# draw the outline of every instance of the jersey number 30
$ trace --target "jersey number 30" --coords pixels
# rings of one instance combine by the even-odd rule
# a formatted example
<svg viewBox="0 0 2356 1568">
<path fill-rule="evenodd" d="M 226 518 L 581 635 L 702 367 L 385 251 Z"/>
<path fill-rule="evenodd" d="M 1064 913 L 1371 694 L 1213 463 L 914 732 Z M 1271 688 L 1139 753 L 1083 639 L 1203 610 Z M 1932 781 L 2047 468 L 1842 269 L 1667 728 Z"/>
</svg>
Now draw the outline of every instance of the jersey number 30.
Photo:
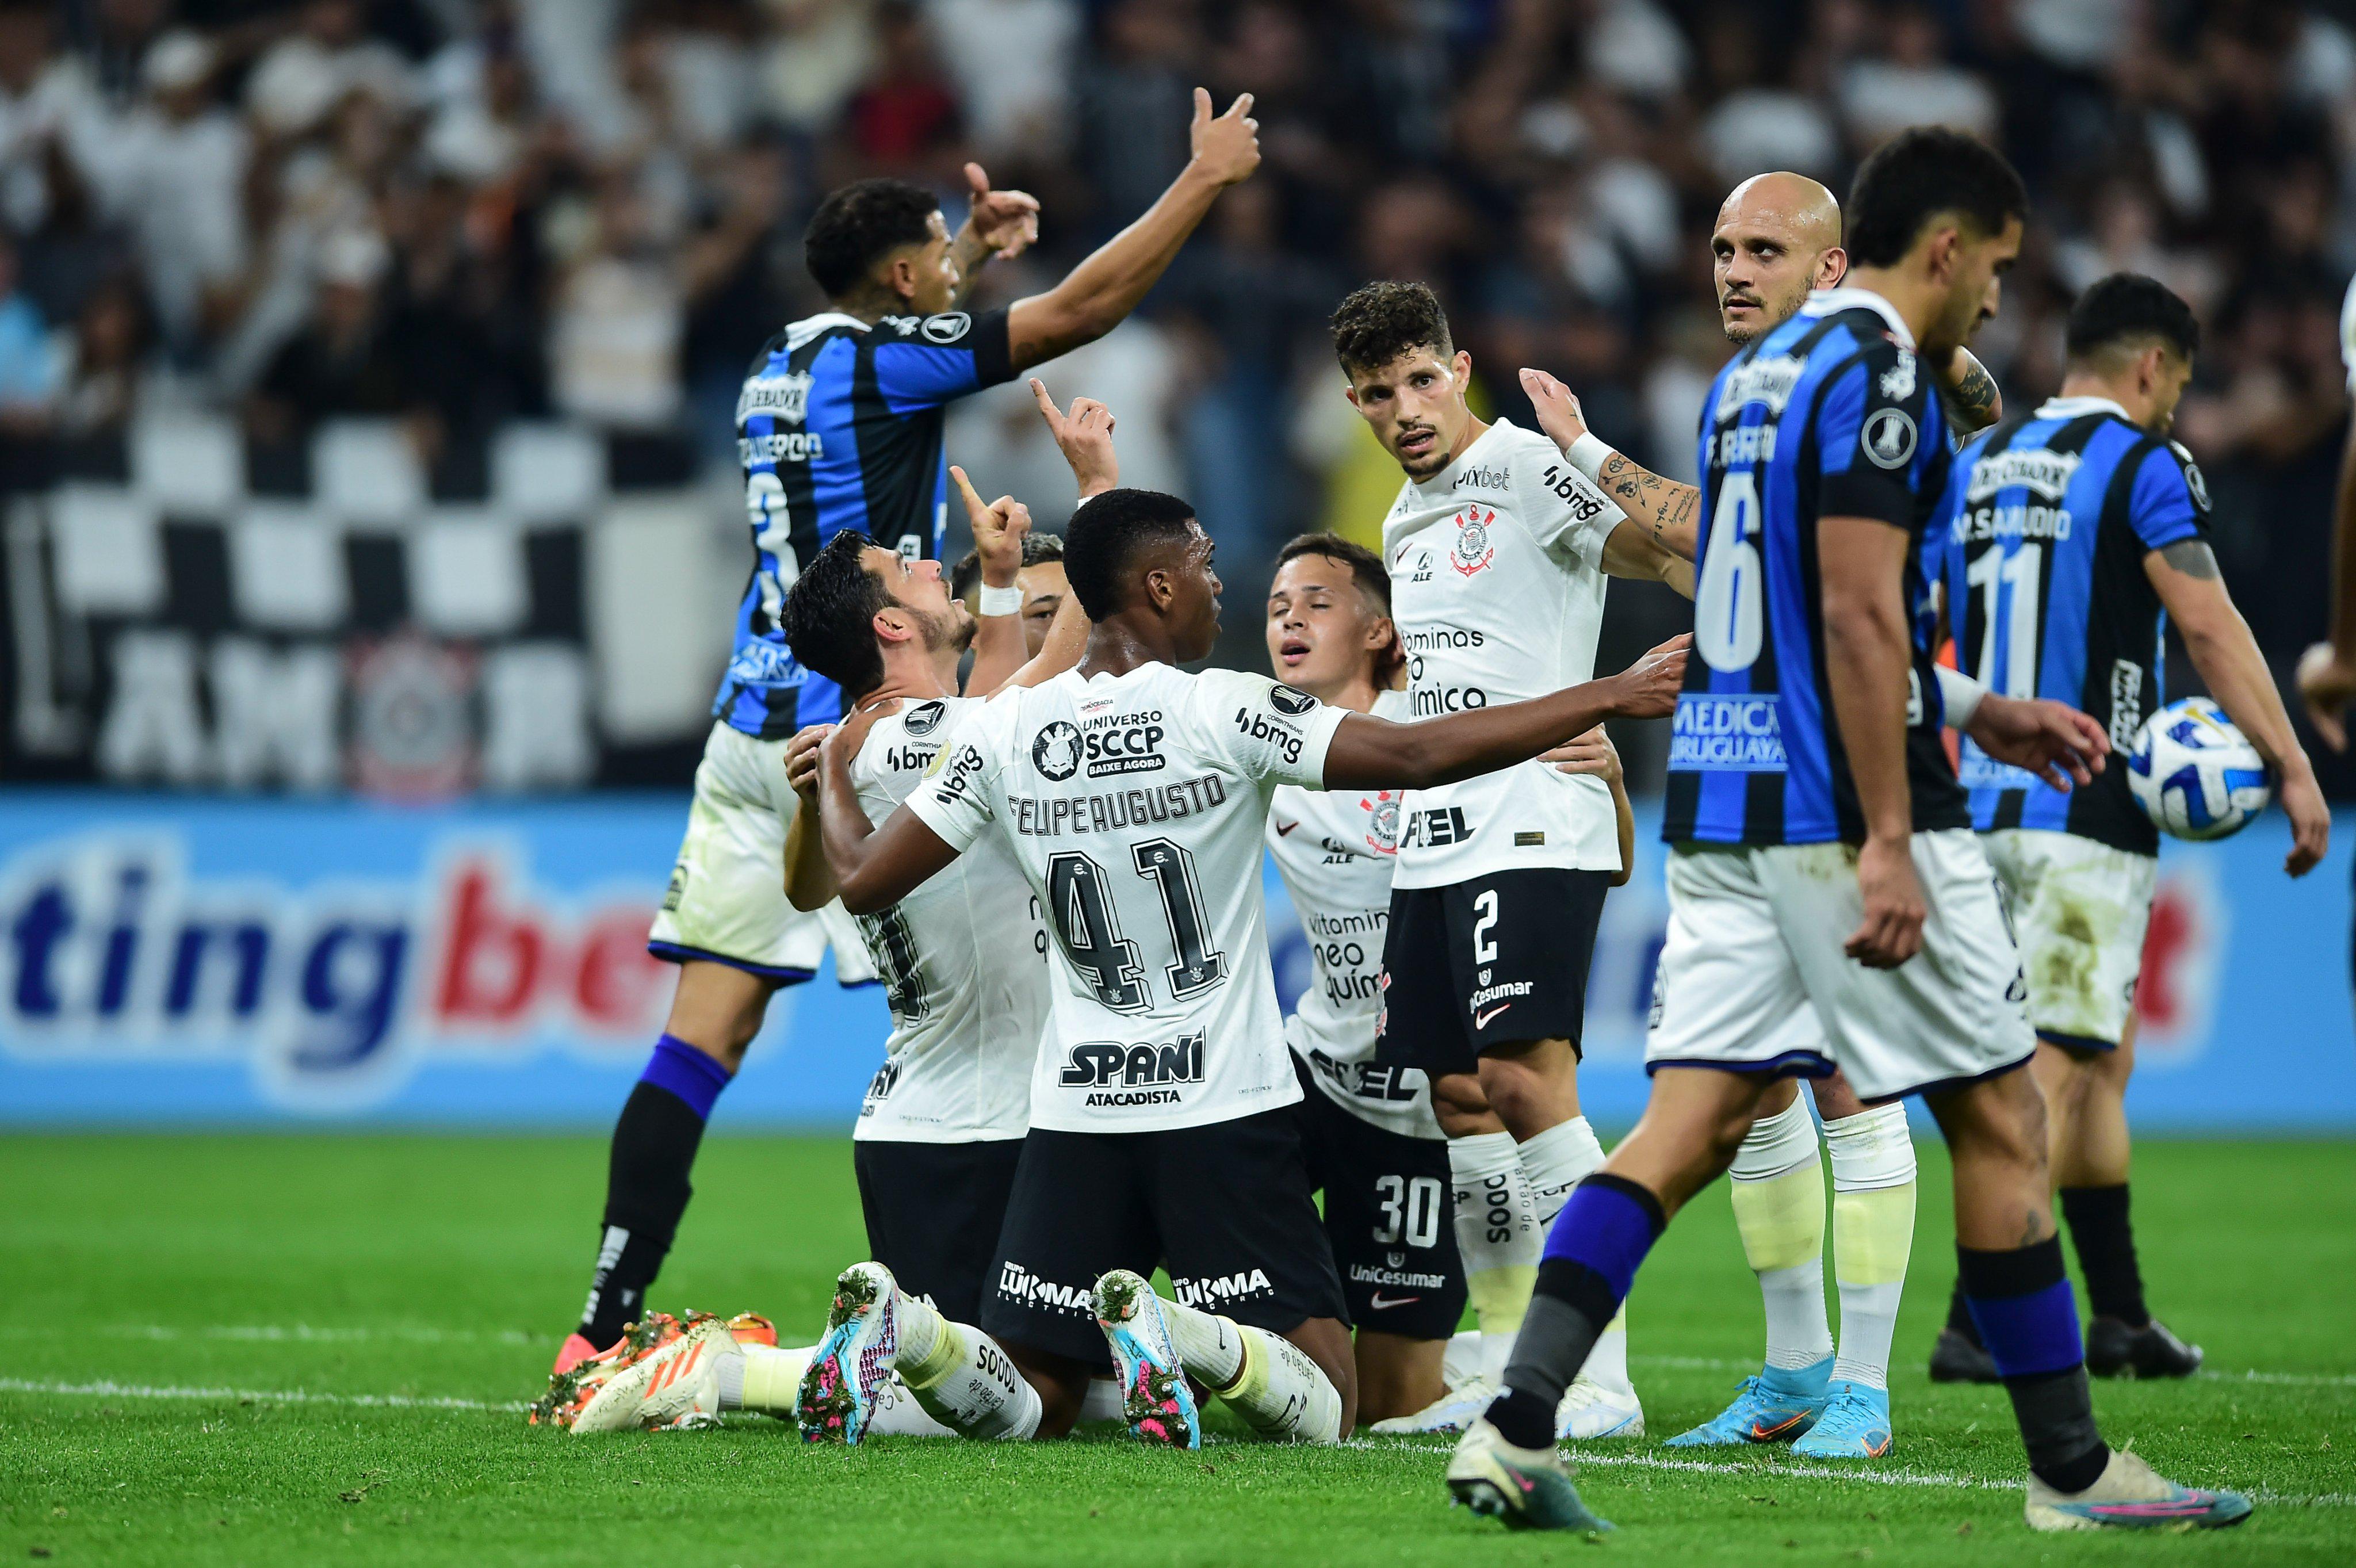
<svg viewBox="0 0 2356 1568">
<path fill-rule="evenodd" d="M 1102 1005 L 1119 1012 L 1142 1012 L 1152 1005 L 1135 941 L 1124 938 L 1106 883 L 1108 872 L 1086 854 L 1066 851 L 1051 856 L 1047 869 L 1050 912 L 1063 951 Z M 1174 961 L 1163 972 L 1174 999 L 1183 1001 L 1215 986 L 1227 975 L 1224 956 L 1209 947 L 1206 920 L 1193 856 L 1175 843 L 1159 837 L 1136 843 L 1130 852 L 1136 875 L 1154 883 L 1167 924 Z"/>
</svg>

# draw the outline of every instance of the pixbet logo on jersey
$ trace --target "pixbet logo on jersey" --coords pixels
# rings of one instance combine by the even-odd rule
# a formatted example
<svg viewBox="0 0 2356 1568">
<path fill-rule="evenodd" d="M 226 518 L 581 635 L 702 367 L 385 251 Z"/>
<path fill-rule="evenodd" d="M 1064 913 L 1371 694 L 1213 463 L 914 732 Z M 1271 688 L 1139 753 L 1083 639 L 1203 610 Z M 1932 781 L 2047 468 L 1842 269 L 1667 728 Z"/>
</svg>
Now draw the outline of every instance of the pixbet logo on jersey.
<svg viewBox="0 0 2356 1568">
<path fill-rule="evenodd" d="M 297 888 L 278 878 L 202 880 L 189 875 L 187 845 L 171 832 L 103 832 L 28 844 L 0 867 L 0 1047 L 27 1059 L 171 1062 L 249 1058 L 264 1083 L 293 1100 L 349 1103 L 384 1098 L 402 1081 L 391 1065 L 429 1051 L 459 1050 L 513 1060 L 526 1036 L 545 1029 L 569 1041 L 585 1035 L 635 1047 L 659 1020 L 666 969 L 643 950 L 649 911 L 643 897 L 562 902 L 528 885 L 500 847 L 456 844 L 413 880 L 319 882 Z"/>
</svg>

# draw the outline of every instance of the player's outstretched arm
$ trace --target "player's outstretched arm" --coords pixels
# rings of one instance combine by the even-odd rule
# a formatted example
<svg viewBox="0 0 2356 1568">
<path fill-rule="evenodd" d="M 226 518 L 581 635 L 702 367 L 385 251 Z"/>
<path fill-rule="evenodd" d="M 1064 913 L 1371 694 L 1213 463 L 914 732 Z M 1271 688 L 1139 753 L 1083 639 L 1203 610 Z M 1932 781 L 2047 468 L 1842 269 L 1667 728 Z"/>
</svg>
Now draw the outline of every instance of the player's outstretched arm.
<svg viewBox="0 0 2356 1568">
<path fill-rule="evenodd" d="M 1198 87 L 1191 132 L 1192 157 L 1172 186 L 1137 220 L 1089 256 L 1049 293 L 1018 301 L 1009 317 L 1012 360 L 1017 370 L 1028 369 L 1103 336 L 1130 313 L 1165 270 L 1226 187 L 1248 178 L 1259 163 L 1257 121 L 1249 117 L 1253 95 L 1243 93 L 1224 114 L 1213 117 L 1211 94 Z"/>
<path fill-rule="evenodd" d="M 2352 416 L 2344 448 L 2336 497 L 2333 554 L 2330 638 L 2307 648 L 2297 665 L 2297 682 L 2308 719 L 2328 746 L 2337 753 L 2348 749 L 2344 711 L 2356 697 L 2356 416 Z"/>
<path fill-rule="evenodd" d="M 1042 381 L 1034 376 L 1027 381 L 1053 439 L 1073 472 L 1082 501 L 1119 487 L 1119 469 L 1112 437 L 1118 423 L 1108 406 L 1098 400 L 1085 397 L 1075 399 L 1068 414 L 1058 409 Z"/>
<path fill-rule="evenodd" d="M 835 726 L 822 724 L 804 727 L 790 739 L 784 760 L 788 783 L 799 799 L 799 805 L 788 828 L 785 850 L 785 890 L 789 903 L 797 909 L 806 912 L 819 908 L 837 896 L 833 877 L 819 840 L 820 746 Z"/>
<path fill-rule="evenodd" d="M 1593 435 L 1585 424 L 1580 402 L 1560 381 L 1545 371 L 1526 368 L 1520 373 L 1523 388 L 1533 403 L 1539 426 L 1562 450 L 1567 460 L 1610 496 L 1637 528 L 1617 527 L 1605 544 L 1604 569 L 1618 576 L 1660 576 L 1691 598 L 1694 585 L 1689 568 L 1680 584 L 1652 561 L 1674 557 L 1690 564 L 1698 553 L 1700 489 L 1665 478 L 1639 466 Z M 1639 557 L 1635 552 L 1647 534 L 1655 551 Z M 1634 569 L 1622 570 L 1614 565 L 1614 551 Z"/>
<path fill-rule="evenodd" d="M 1935 378 L 1941 389 L 1949 422 L 1960 438 L 1998 423 L 2002 416 L 2002 397 L 1992 376 L 1968 349 L 1957 345 L 1946 363 L 1937 371 Z"/>
<path fill-rule="evenodd" d="M 1085 655 L 1091 624 L 1075 596 L 1067 592 L 1058 608 L 1038 652 L 999 686 L 986 691 L 969 679 L 969 691 L 991 695 L 1007 689 L 1034 687 L 1076 666 Z"/>
<path fill-rule="evenodd" d="M 2168 615 L 2178 625 L 2192 661 L 2221 706 L 2278 773 L 2281 801 L 2293 827 L 2294 845 L 2284 865 L 2288 875 L 2300 876 L 2321 861 L 2328 848 L 2330 818 L 2310 761 L 2298 742 L 2262 652 L 2226 590 L 2209 543 L 2198 538 L 2183 540 L 2146 553 L 2145 569 Z"/>
<path fill-rule="evenodd" d="M 1684 634 L 1649 650 L 1625 671 L 1531 700 L 1400 725 L 1355 712 L 1342 720 L 1326 754 L 1322 780 L 1326 788 L 1426 789 L 1460 781 L 1526 761 L 1593 728 L 1607 717 L 1648 718 L 1666 716 L 1675 709 L 1691 638 Z"/>
<path fill-rule="evenodd" d="M 968 683 L 969 689 L 985 693 L 997 689 L 1023 663 L 1028 652 L 1023 629 L 1018 580 L 1022 564 L 1023 542 L 1032 524 L 1026 507 L 1007 495 L 985 506 L 962 467 L 952 465 L 948 471 L 963 500 L 981 567 L 983 613 L 978 618 Z M 1011 604 L 993 611 L 992 593 L 1012 596 Z"/>
<path fill-rule="evenodd" d="M 819 817 L 822 846 L 845 910 L 853 915 L 873 914 L 898 901 L 954 861 L 958 853 L 903 803 L 879 829 L 872 828 L 858 803 L 849 765 L 876 718 L 898 706 L 894 703 L 853 713 L 820 746 L 820 806 Z"/>
<path fill-rule="evenodd" d="M 1847 955 L 1872 968 L 1896 968 L 1919 951 L 1926 908 L 1912 860 L 1912 803 L 1905 753 L 1911 636 L 1901 587 L 1910 532 L 1869 517 L 1833 516 L 1817 524 L 1826 682 L 1867 832 L 1857 868 L 1864 917 L 1845 945 Z"/>
</svg>

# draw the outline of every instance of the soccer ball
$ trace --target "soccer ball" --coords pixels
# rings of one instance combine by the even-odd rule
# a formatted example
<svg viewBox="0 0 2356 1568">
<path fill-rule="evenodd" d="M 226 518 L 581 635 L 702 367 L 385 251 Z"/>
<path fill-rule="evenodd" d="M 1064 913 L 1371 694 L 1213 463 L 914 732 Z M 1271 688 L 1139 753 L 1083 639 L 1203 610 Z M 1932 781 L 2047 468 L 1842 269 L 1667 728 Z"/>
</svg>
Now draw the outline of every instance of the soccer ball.
<svg viewBox="0 0 2356 1568">
<path fill-rule="evenodd" d="M 2198 842 L 2232 836 L 2265 811 L 2272 796 L 2272 779 L 2264 758 L 2211 699 L 2190 696 L 2158 709 L 2139 730 L 2126 761 L 2129 791 L 2157 827 L 2173 836 Z"/>
</svg>

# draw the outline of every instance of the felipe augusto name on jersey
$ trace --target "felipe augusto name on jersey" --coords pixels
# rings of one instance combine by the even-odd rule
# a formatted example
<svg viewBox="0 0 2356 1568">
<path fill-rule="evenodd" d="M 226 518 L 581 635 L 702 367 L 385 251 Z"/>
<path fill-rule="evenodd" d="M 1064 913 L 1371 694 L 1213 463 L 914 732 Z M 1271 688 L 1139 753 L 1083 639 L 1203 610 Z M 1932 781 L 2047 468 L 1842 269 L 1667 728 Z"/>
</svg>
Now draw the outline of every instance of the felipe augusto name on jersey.
<svg viewBox="0 0 2356 1568">
<path fill-rule="evenodd" d="M 1920 543 L 1949 466 L 1943 413 L 1901 318 L 1879 295 L 1846 287 L 1815 295 L 1797 316 L 1758 338 L 1721 371 L 1706 403 L 1698 449 L 1708 521 L 1697 564 L 1694 651 L 1674 721 L 1663 836 L 1672 843 L 1770 844 L 1863 840 L 1863 825 L 1818 651 L 1824 647 L 1816 522 L 1826 515 L 1875 519 L 1904 531 L 1917 542 L 1907 556 L 1906 604 L 1928 607 Z M 1926 616 L 1919 616 L 1910 680 L 1907 756 L 1916 831 L 1965 826 L 1965 800 L 1944 753 Z"/>
<path fill-rule="evenodd" d="M 802 670 L 787 647 L 777 618 L 800 565 L 842 529 L 857 529 L 908 557 L 938 556 L 945 532 L 948 484 L 943 439 L 945 406 L 955 399 L 1012 378 L 1007 312 L 976 316 L 958 311 L 926 317 L 885 317 L 871 326 L 845 313 L 829 312 L 790 324 L 759 350 L 739 395 L 736 421 L 755 562 L 736 619 L 733 655 L 713 705 L 714 714 L 735 729 L 766 740 L 787 737 L 799 726 L 840 718 L 841 693 L 832 682 Z"/>
<path fill-rule="evenodd" d="M 1975 438 L 1957 455 L 1926 542 L 1932 568 L 1940 575 L 1961 666 L 1995 693 L 2062 702 L 2104 722 L 2115 748 L 2123 752 L 2163 700 L 2165 614 L 2144 565 L 2147 553 L 2204 535 L 2209 499 L 2198 468 L 2183 449 L 2132 423 L 2117 404 L 2098 397 L 2056 398 Z M 1959 770 L 1976 830 L 2028 828 L 2068 832 L 2136 854 L 2157 854 L 2158 832 L 2128 794 L 2125 768 L 2109 768 L 2088 786 L 2060 792 L 2028 771 L 1992 760 L 1966 736 L 1960 746 Z"/>
</svg>

